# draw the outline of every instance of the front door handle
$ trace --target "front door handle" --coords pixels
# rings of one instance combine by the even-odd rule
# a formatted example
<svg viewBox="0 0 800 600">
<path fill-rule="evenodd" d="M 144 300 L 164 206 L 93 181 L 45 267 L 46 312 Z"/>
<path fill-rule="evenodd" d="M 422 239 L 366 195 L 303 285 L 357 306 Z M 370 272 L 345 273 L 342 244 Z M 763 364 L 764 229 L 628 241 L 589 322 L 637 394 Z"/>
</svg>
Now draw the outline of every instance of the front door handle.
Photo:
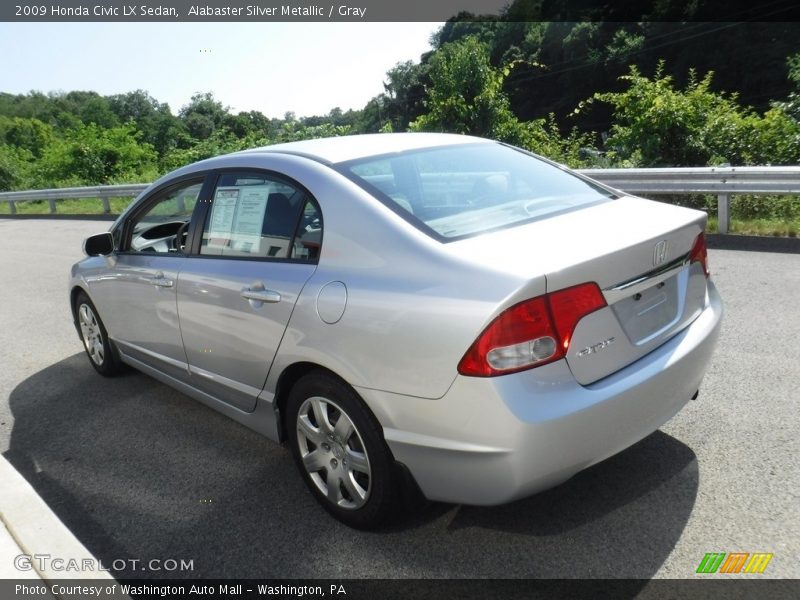
<svg viewBox="0 0 800 600">
<path fill-rule="evenodd" d="M 277 303 L 281 301 L 281 296 L 279 292 L 271 290 L 265 289 L 262 287 L 255 287 L 251 288 L 246 288 L 241 291 L 241 297 L 256 302 Z"/>
</svg>

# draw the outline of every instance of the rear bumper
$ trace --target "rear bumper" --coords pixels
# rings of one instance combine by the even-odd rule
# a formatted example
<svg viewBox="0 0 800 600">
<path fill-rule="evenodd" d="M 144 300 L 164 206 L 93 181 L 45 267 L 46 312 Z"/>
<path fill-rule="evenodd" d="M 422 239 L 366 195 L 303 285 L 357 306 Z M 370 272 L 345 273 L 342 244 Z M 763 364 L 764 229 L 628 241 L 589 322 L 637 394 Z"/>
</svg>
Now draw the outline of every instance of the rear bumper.
<svg viewBox="0 0 800 600">
<path fill-rule="evenodd" d="M 358 390 L 383 425 L 386 440 L 396 459 L 408 467 L 427 499 L 477 505 L 493 505 L 508 502 L 559 484 L 583 469 L 617 453 L 650 434 L 677 413 L 697 391 L 708 366 L 719 334 L 723 309 L 716 288 L 709 282 L 707 307 L 692 324 L 663 345 L 627 367 L 589 386 L 578 385 L 564 360 L 540 368 L 494 378 L 457 377 L 447 394 L 436 401 L 364 389 Z"/>
</svg>

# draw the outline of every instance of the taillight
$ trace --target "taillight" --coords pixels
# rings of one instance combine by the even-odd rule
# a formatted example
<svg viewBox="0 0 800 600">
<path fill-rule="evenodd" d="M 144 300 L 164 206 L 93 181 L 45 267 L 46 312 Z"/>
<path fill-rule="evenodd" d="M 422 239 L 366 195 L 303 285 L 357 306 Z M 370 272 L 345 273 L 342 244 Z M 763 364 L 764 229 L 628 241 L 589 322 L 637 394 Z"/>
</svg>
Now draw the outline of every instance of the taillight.
<svg viewBox="0 0 800 600">
<path fill-rule="evenodd" d="M 704 233 L 702 231 L 696 239 L 690 253 L 690 263 L 699 262 L 707 279 L 710 275 L 708 264 L 707 247 Z"/>
<path fill-rule="evenodd" d="M 586 315 L 607 305 L 605 299 L 596 283 L 587 283 L 553 292 L 547 295 L 551 308 L 556 328 L 559 334 L 560 345 L 564 352 L 568 349 L 571 338 L 578 321 Z"/>
<path fill-rule="evenodd" d="M 592 282 L 564 289 L 521 302 L 507 309 L 492 321 L 474 342 L 458 364 L 458 372 L 463 375 L 486 377 L 510 373 L 540 366 L 560 359 L 565 356 L 576 325 L 581 318 L 607 304 L 597 284 Z"/>
</svg>

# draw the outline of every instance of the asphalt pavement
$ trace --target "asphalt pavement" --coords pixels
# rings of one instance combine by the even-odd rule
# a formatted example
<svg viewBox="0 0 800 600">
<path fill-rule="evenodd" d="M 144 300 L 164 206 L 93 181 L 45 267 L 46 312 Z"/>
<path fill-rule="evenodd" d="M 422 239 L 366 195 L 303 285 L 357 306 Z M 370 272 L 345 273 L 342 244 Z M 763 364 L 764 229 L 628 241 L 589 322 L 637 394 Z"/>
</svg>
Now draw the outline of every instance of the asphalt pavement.
<svg viewBox="0 0 800 600">
<path fill-rule="evenodd" d="M 66 287 L 68 267 L 81 256 L 81 239 L 108 226 L 101 222 L 0 219 L 0 337 L 0 451 L 92 554 L 108 565 L 117 564 L 116 577 L 478 578 L 650 577 L 691 578 L 707 552 L 767 552 L 775 554 L 763 577 L 800 578 L 800 421 L 798 417 L 800 310 L 800 244 L 750 246 L 727 239 L 710 251 L 710 267 L 727 309 L 718 349 L 698 398 L 661 429 L 638 444 L 550 491 L 502 507 L 486 508 L 431 504 L 386 530 L 368 533 L 351 530 L 330 518 L 308 495 L 287 450 L 136 371 L 112 380 L 99 377 L 87 362 L 70 319 Z"/>
</svg>

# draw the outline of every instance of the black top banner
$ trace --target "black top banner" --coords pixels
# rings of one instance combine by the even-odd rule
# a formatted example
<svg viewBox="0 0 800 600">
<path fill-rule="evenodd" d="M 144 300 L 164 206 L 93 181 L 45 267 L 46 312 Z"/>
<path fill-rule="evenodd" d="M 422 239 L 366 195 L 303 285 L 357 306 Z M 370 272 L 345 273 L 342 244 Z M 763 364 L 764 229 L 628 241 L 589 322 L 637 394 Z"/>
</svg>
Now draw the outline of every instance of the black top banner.
<svg viewBox="0 0 800 600">
<path fill-rule="evenodd" d="M 130 0 L 126 2 L 108 1 L 48 0 L 44 2 L 23 0 L 17 3 L 0 6 L 0 19 L 4 21 L 46 21 L 165 22 L 273 22 L 444 21 L 462 12 L 499 16 L 505 1 L 471 0 L 404 0 L 400 2 L 379 2 L 375 0 L 341 0 L 334 2 L 323 0 L 230 0 L 226 1 L 168 0 L 149 0 L 145 2 Z"/>
<path fill-rule="evenodd" d="M 0 5 L 0 21 L 11 22 L 305 22 L 392 22 L 464 20 L 549 21 L 612 21 L 616 22 L 669 21 L 683 22 L 800 21 L 800 5 L 794 0 L 768 0 L 759 4 L 744 0 L 676 0 L 669 2 L 658 0 L 406 0 L 399 1 L 379 0 L 231 0 L 199 2 L 195 0 L 127 0 L 123 2 L 116 0 L 12 0 Z"/>
</svg>

